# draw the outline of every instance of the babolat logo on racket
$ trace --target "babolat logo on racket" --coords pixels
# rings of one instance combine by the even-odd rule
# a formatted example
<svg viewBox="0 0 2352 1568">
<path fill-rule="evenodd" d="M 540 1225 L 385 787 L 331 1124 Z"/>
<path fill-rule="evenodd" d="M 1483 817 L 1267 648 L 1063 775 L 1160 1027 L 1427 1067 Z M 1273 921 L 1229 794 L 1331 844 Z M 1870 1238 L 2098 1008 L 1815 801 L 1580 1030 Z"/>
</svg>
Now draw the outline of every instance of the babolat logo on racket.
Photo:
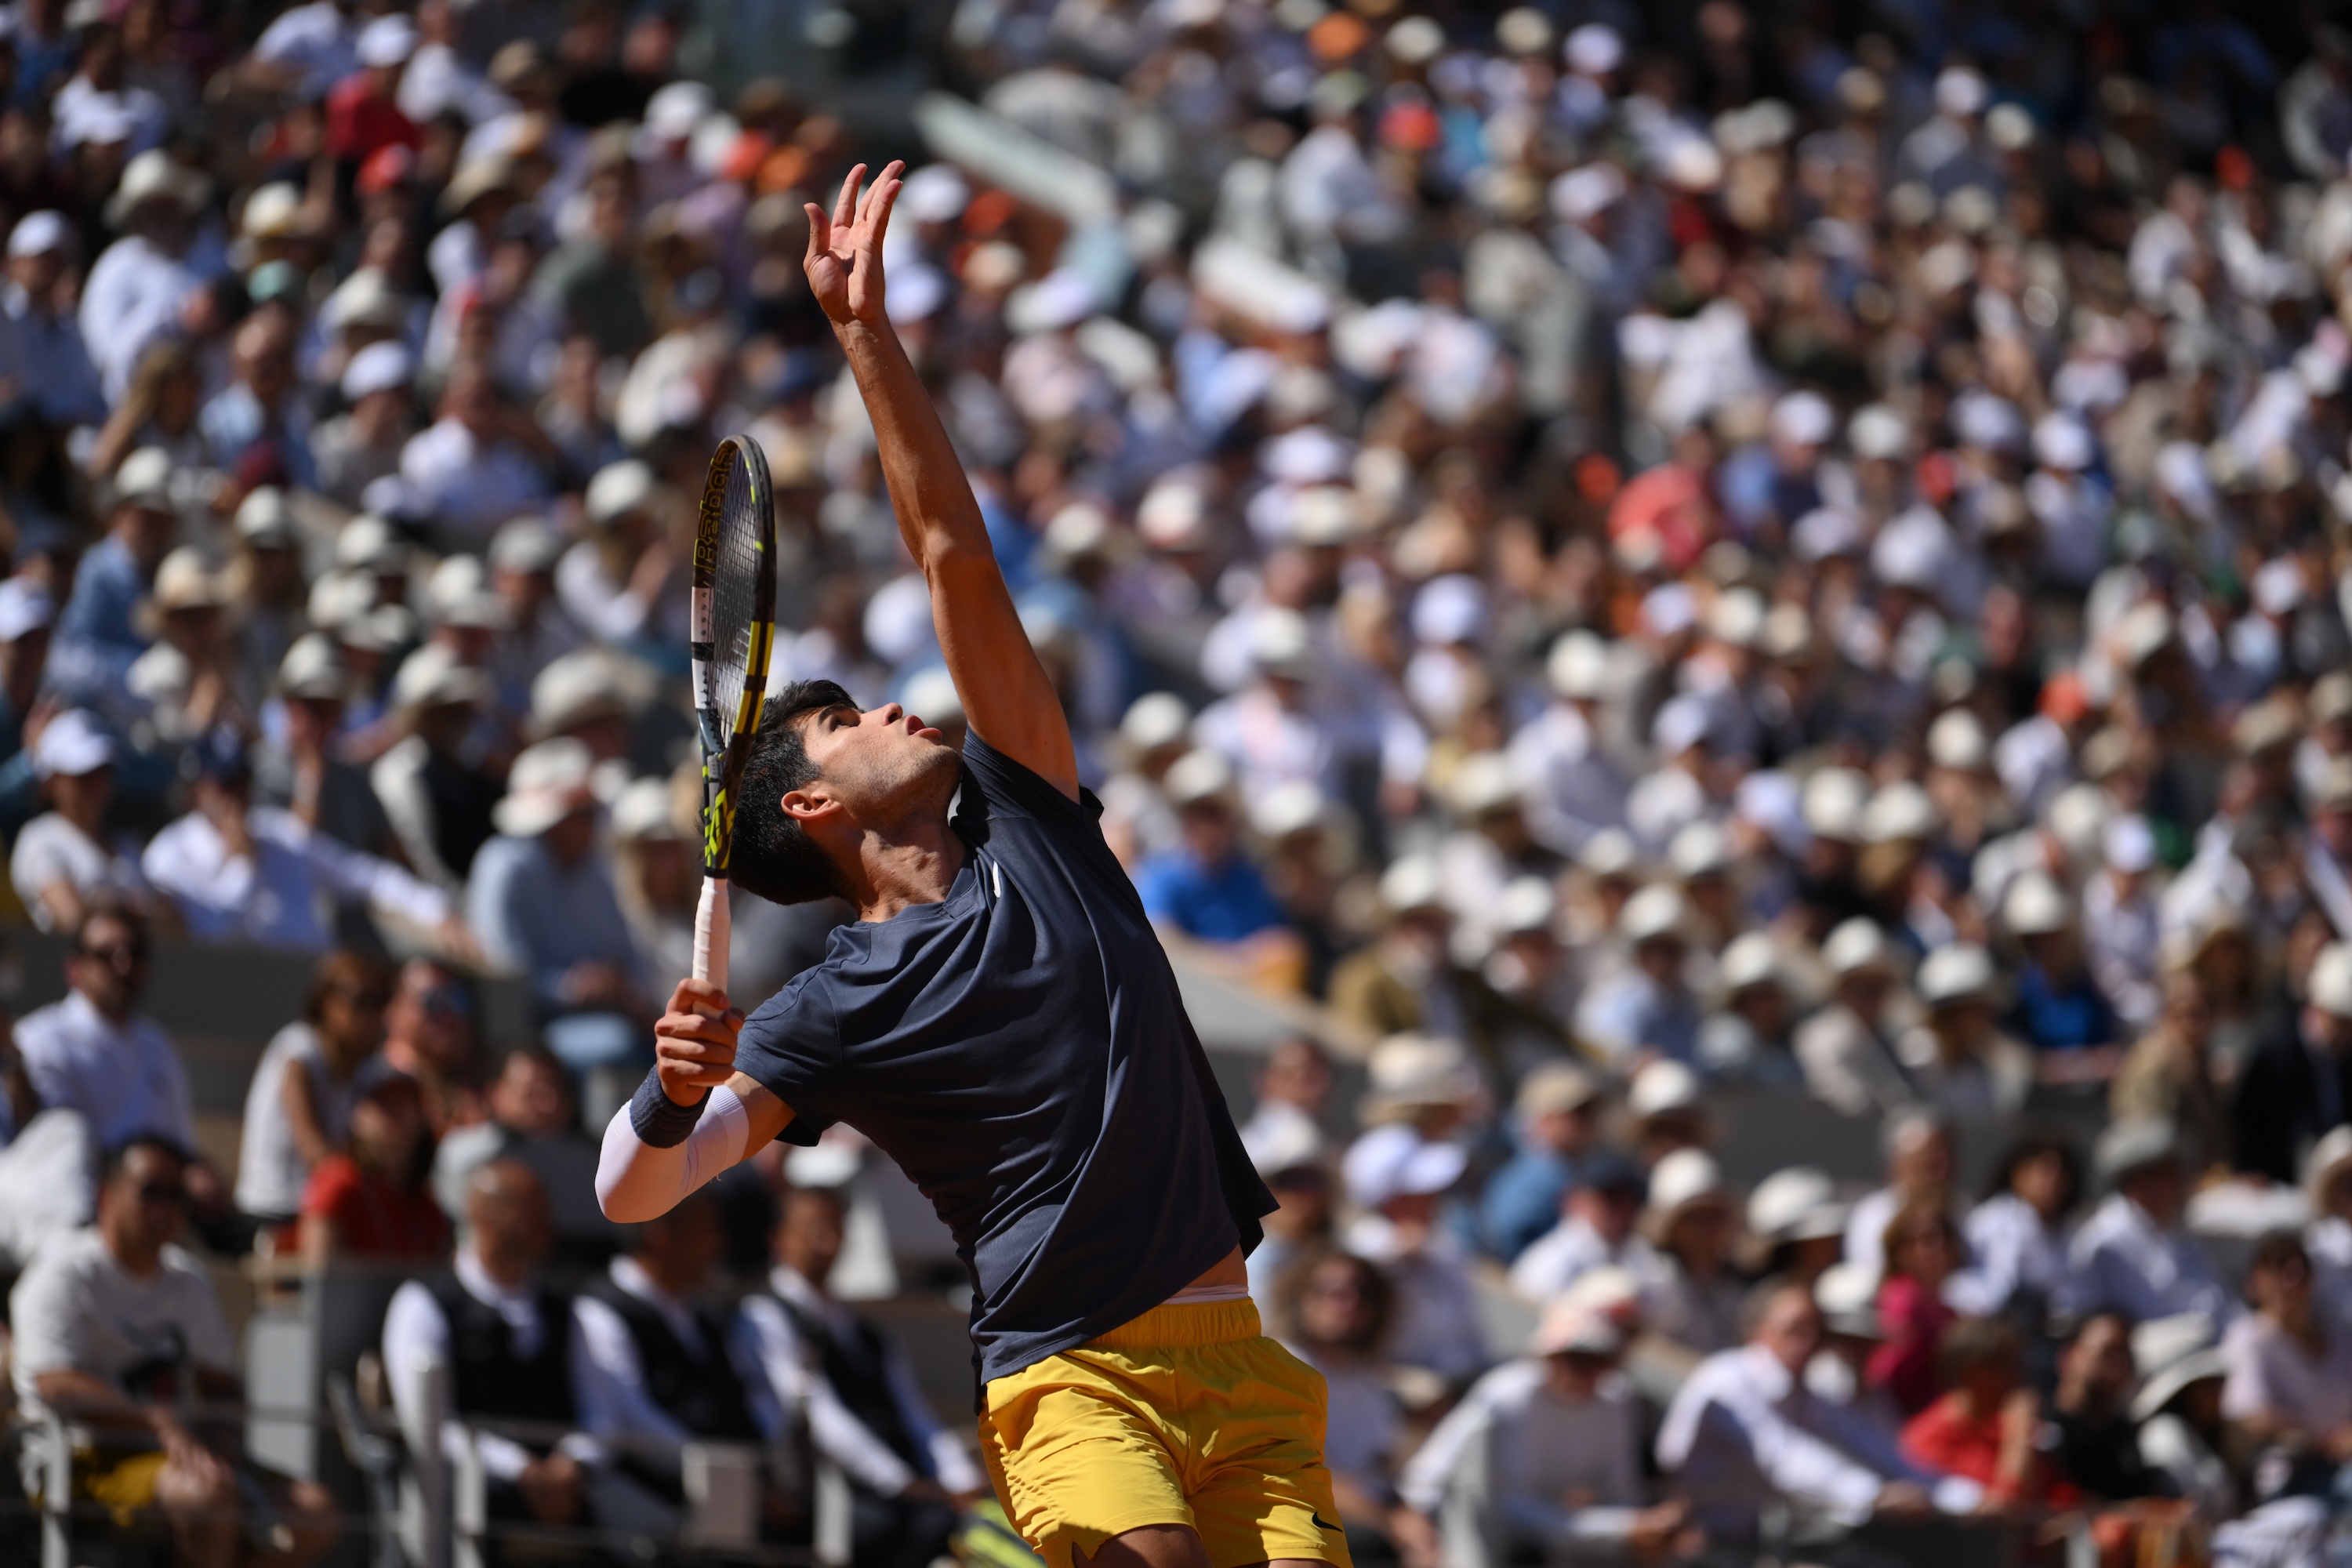
<svg viewBox="0 0 2352 1568">
<path fill-rule="evenodd" d="M 704 808 L 704 857 L 707 865 L 715 868 L 723 864 L 722 850 L 731 837 L 731 807 L 726 790 L 722 787 L 712 797 Z"/>
<path fill-rule="evenodd" d="M 719 526 L 724 505 L 724 487 L 717 484 L 706 484 L 700 502 L 700 525 L 698 529 L 693 563 L 694 570 L 706 574 L 716 571 Z"/>
</svg>

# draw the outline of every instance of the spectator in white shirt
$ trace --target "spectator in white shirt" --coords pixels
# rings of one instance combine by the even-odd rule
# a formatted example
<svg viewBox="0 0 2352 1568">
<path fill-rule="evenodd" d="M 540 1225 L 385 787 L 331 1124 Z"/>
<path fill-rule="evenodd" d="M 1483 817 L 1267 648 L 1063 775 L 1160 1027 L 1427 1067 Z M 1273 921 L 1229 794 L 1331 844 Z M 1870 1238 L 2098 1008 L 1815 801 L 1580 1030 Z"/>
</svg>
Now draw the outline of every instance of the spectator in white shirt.
<svg viewBox="0 0 2352 1568">
<path fill-rule="evenodd" d="M 852 1558 L 888 1568 L 919 1568 L 944 1549 L 956 1512 L 985 1489 L 986 1483 L 967 1449 L 938 1422 L 919 1392 L 910 1365 L 898 1347 L 829 1294 L 827 1285 L 842 1247 L 845 1205 L 839 1189 L 811 1185 L 788 1191 L 772 1239 L 775 1264 L 766 1289 L 744 1298 L 734 1329 L 737 1361 L 759 1370 L 751 1386 L 753 1415 L 772 1439 L 802 1424 L 818 1452 L 838 1467 L 852 1482 Z"/>
<path fill-rule="evenodd" d="M 475 358 L 461 358 L 451 367 L 441 395 L 437 422 L 408 440 L 402 452 L 400 475 L 452 543 L 478 548 L 501 521 L 539 510 L 549 493 L 547 477 L 533 453 L 548 445 L 533 422 L 501 404 L 488 366 Z"/>
<path fill-rule="evenodd" d="M 1785 1280 L 1761 1285 L 1750 1305 L 1748 1343 L 1707 1358 L 1682 1383 L 1656 1438 L 1658 1460 L 1690 1500 L 1711 1542 L 1721 1547 L 1754 1540 L 1762 1510 L 1780 1502 L 1850 1530 L 1878 1520 L 1896 1521 L 1972 1511 L 1981 1501 L 1981 1488 L 1962 1479 L 1928 1475 L 1903 1458 L 1890 1433 L 1848 1409 L 1811 1394 L 1803 1372 L 1822 1343 L 1822 1321 L 1810 1288 Z"/>
<path fill-rule="evenodd" d="M 2290 1462 L 2305 1456 L 2326 1470 L 2352 1447 L 2352 1325 L 2330 1318 L 2317 1296 L 2315 1270 L 2301 1240 L 2290 1232 L 2277 1232 L 2258 1242 L 2247 1270 L 2246 1296 L 2254 1310 L 2230 1325 L 2220 1348 L 2227 1370 L 2221 1411 L 2255 1447 L 2280 1450 Z"/>
<path fill-rule="evenodd" d="M 1914 1203 L 1930 1202 L 1948 1209 L 1953 1208 L 1956 1152 L 1951 1124 L 1940 1112 L 1913 1107 L 1886 1118 L 1881 1139 L 1887 1169 L 1887 1184 L 1858 1199 L 1850 1215 L 1845 1235 L 1844 1259 L 1868 1268 L 1874 1276 L 1884 1268 L 1883 1247 L 1885 1229 L 1897 1212 Z"/>
<path fill-rule="evenodd" d="M 2060 1138 L 2030 1134 L 2011 1144 L 1996 1168 L 1990 1194 L 1970 1212 L 1962 1226 L 1969 1266 L 1946 1286 L 1946 1299 L 1964 1313 L 1985 1316 L 2012 1314 L 2025 1324 L 2038 1326 L 2052 1316 L 2071 1317 L 2074 1295 L 2065 1226 L 2082 1188 L 2080 1166 L 2073 1148 Z"/>
<path fill-rule="evenodd" d="M 1436 1427 L 1405 1469 L 1400 1489 L 1407 1504 L 1437 1525 L 1443 1561 L 1452 1568 L 1492 1568 L 1563 1552 L 1574 1562 L 1593 1554 L 1651 1561 L 1686 1529 L 1687 1506 L 1678 1501 L 1644 1508 L 1637 1463 L 1640 1419 L 1632 1390 L 1616 1370 L 1627 1341 L 1626 1326 L 1591 1302 L 1570 1300 L 1553 1303 L 1531 1338 L 1527 1354 L 1486 1374 Z"/>
<path fill-rule="evenodd" d="M 480 1167 L 469 1184 L 466 1232 L 450 1273 L 402 1284 L 390 1303 L 383 1325 L 383 1353 L 386 1366 L 406 1369 L 429 1357 L 444 1369 L 446 1421 L 439 1439 L 453 1458 L 465 1451 L 467 1419 L 525 1422 L 542 1427 L 571 1427 L 576 1412 L 572 1369 L 574 1342 L 564 1300 L 539 1279 L 549 1235 L 546 1195 L 528 1168 L 500 1160 Z M 488 1428 L 471 1436 L 488 1479 L 491 1518 L 562 1524 L 580 1520 L 585 1504 L 585 1466 L 603 1457 L 593 1439 L 574 1429 L 552 1444 L 523 1441 Z M 394 1404 L 411 1445 L 429 1439 L 415 1379 L 394 1379 Z"/>
<path fill-rule="evenodd" d="M 315 955 L 333 945 L 335 908 L 348 902 L 462 952 L 470 943 L 446 895 L 394 864 L 350 848 L 280 807 L 252 805 L 251 776 L 244 740 L 233 731 L 215 728 L 190 749 L 199 767 L 190 811 L 157 834 L 145 853 L 143 868 L 150 882 L 175 901 L 189 933 L 201 942 L 247 943 L 272 950 Z"/>
<path fill-rule="evenodd" d="M 132 157 L 106 211 L 107 220 L 124 235 L 98 257 L 82 289 L 79 320 L 84 340 L 99 371 L 110 403 L 121 401 L 142 353 L 154 341 L 173 331 L 206 281 L 194 257 L 194 223 L 209 198 L 209 182 L 158 147 Z"/>
<path fill-rule="evenodd" d="M 1561 1221 L 1521 1253 L 1511 1268 L 1508 1279 L 1515 1293 L 1532 1302 L 1546 1302 L 1568 1290 L 1588 1272 L 1605 1266 L 1623 1267 L 1644 1280 L 1654 1279 L 1659 1264 L 1650 1242 L 1637 1231 L 1646 1187 L 1642 1171 L 1632 1160 L 1614 1151 L 1602 1151 L 1591 1156 L 1563 1200 Z"/>
<path fill-rule="evenodd" d="M 1388 1354 L 1402 1302 L 1391 1279 L 1365 1258 L 1344 1252 L 1330 1252 L 1289 1278 L 1282 1293 L 1286 1346 L 1324 1378 L 1328 1410 L 1323 1458 L 1332 1476 L 1333 1494 L 1354 1555 L 1377 1560 L 1390 1558 L 1401 1549 L 1433 1545 L 1427 1522 L 1400 1502 L 1395 1485 L 1396 1464 L 1405 1447 L 1405 1423 L 1392 1384 L 1392 1363 Z"/>
<path fill-rule="evenodd" d="M 272 1038 L 254 1071 L 245 1102 L 236 1200 L 238 1210 L 268 1224 L 289 1224 L 298 1214 L 310 1173 L 316 1163 L 341 1148 L 347 1135 L 355 1082 L 362 1067 L 381 1047 L 392 981 L 382 964 L 358 952 L 341 949 L 326 954 L 315 967 L 302 1018 L 286 1026 Z"/>
<path fill-rule="evenodd" d="M 87 710 L 71 710 L 49 721 L 33 745 L 33 766 L 51 809 L 21 829 L 11 855 L 10 880 L 37 928 L 55 933 L 77 930 L 91 902 L 108 898 L 143 906 L 150 890 L 129 840 L 110 837 L 103 820 L 112 797 L 116 748 L 112 739 Z"/>
<path fill-rule="evenodd" d="M 212 1283 L 197 1262 L 176 1245 L 185 1220 L 185 1155 L 167 1142 L 144 1134 L 114 1152 L 100 1183 L 97 1224 L 47 1246 L 17 1282 L 10 1299 L 14 1340 L 13 1373 L 18 1398 L 65 1415 L 100 1439 L 75 1454 L 75 1497 L 169 1521 L 178 1568 L 210 1568 L 244 1560 L 292 1568 L 315 1561 L 334 1542 L 333 1500 L 315 1482 L 265 1479 L 245 1466 L 216 1426 L 194 1431 L 181 1419 L 182 1399 L 232 1400 L 241 1397 L 234 1342 Z M 245 1510 L 253 1490 L 266 1494 L 284 1534 L 265 1558 L 244 1557 Z M 103 1439 L 109 1429 L 151 1440 L 123 1448 Z"/>
<path fill-rule="evenodd" d="M 1647 1220 L 1657 1256 L 1657 1268 L 1647 1293 L 1646 1312 L 1651 1329 L 1696 1357 L 1730 1348 L 1739 1342 L 1741 1287 L 1730 1268 L 1730 1253 L 1739 1232 L 1737 1204 L 1712 1156 L 1698 1149 L 1681 1149 L 1664 1157 L 1651 1173 Z"/>
<path fill-rule="evenodd" d="M 588 634 L 608 643 L 624 643 L 656 632 L 655 616 L 678 575 L 679 563 L 658 521 L 664 496 L 653 469 L 636 459 L 625 459 L 603 468 L 589 483 L 583 504 L 590 534 L 565 553 L 556 569 L 555 583 L 563 608 Z"/>
<path fill-rule="evenodd" d="M 1393 1361 L 1457 1380 L 1482 1371 L 1487 1359 L 1466 1249 L 1439 1220 L 1443 1198 L 1464 1175 L 1467 1157 L 1457 1144 L 1424 1139 L 1411 1124 L 1392 1123 L 1373 1128 L 1351 1145 L 1342 1163 L 1346 1185 L 1362 1215 L 1344 1234 L 1348 1248 L 1381 1268 L 1397 1289 L 1396 1319 L 1389 1350 Z"/>
<path fill-rule="evenodd" d="M 1609 658 L 1607 647 L 1596 634 L 1580 630 L 1564 634 L 1553 646 L 1545 671 L 1556 700 L 1517 731 L 1509 746 L 1509 758 L 1521 788 L 1528 826 L 1538 840 L 1558 854 L 1576 855 L 1595 833 L 1623 825 L 1629 783 L 1603 749 L 1599 708 L 1605 692 Z"/>
<path fill-rule="evenodd" d="M 702 1440 L 750 1444 L 760 1440 L 744 1394 L 750 1363 L 734 1360 L 726 1315 L 701 1300 L 725 1241 L 715 1200 L 706 1188 L 661 1216 L 632 1229 L 627 1253 L 612 1260 L 605 1278 L 593 1282 L 573 1302 L 572 1368 L 579 1423 L 611 1456 L 622 1486 L 644 1487 L 673 1529 L 685 1497 L 681 1468 L 685 1445 Z M 600 1498 L 615 1478 L 600 1478 Z"/>
<path fill-rule="evenodd" d="M 2227 1323 L 2238 1316 L 2238 1303 L 2219 1275 L 2207 1250 L 2182 1225 L 2188 1190 L 2178 1131 L 2168 1121 L 2128 1121 L 2110 1124 L 2101 1135 L 2095 1155 L 2095 1175 L 2113 1189 L 2078 1230 L 2069 1251 L 2083 1310 L 2116 1312 L 2134 1323 L 2190 1311 L 2205 1312 L 2215 1322 Z"/>
<path fill-rule="evenodd" d="M 114 1148 L 140 1132 L 161 1135 L 185 1150 L 195 1147 L 188 1080 L 175 1047 L 157 1024 L 134 1013 L 147 976 L 148 934 L 137 916 L 111 904 L 100 904 L 85 915 L 66 965 L 70 990 L 61 1001 L 36 1010 L 16 1023 L 15 1037 L 34 1090 L 44 1106 L 73 1108 L 86 1119 L 100 1148 Z"/>
</svg>

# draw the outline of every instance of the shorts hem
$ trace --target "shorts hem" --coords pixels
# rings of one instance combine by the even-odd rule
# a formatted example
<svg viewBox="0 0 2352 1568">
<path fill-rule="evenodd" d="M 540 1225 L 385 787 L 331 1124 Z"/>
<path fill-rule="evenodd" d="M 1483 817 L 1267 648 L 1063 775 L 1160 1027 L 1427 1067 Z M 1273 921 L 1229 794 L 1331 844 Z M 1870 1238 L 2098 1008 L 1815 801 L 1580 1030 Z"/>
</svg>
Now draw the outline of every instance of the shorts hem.
<svg viewBox="0 0 2352 1568">
<path fill-rule="evenodd" d="M 1165 1508 L 1142 1509 L 1131 1516 L 1117 1517 L 1104 1524 L 1056 1521 L 1045 1542 L 1030 1542 L 1053 1568 L 1077 1568 L 1075 1549 L 1083 1546 L 1089 1560 L 1098 1553 L 1105 1543 L 1129 1531 L 1157 1526 L 1181 1526 L 1200 1533 L 1195 1517 L 1169 1517 Z"/>
</svg>

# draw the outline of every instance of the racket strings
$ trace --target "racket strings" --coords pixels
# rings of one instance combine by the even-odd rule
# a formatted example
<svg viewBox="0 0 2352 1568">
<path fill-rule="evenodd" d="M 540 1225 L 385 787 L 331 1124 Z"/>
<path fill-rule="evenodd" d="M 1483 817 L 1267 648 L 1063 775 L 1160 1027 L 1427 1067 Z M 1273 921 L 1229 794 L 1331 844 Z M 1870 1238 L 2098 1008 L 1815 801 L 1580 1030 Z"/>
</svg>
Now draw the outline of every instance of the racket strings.
<svg viewBox="0 0 2352 1568">
<path fill-rule="evenodd" d="M 706 669 L 704 705 L 722 743 L 737 731 L 745 686 L 751 677 L 759 629 L 757 587 L 763 567 L 761 522 L 762 503 L 747 467 L 738 458 L 727 477 L 717 531 L 712 576 L 712 654 Z"/>
</svg>

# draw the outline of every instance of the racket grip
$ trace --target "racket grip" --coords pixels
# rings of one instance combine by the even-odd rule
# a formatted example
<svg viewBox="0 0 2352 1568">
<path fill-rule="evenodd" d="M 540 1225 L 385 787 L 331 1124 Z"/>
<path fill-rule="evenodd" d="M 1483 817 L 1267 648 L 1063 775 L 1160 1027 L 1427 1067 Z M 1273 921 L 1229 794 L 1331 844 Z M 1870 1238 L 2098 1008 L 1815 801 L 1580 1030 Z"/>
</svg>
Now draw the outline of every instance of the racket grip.
<svg viewBox="0 0 2352 1568">
<path fill-rule="evenodd" d="M 730 898 L 728 879 L 705 876 L 699 893 L 695 922 L 693 952 L 693 977 L 725 989 L 727 984 L 730 921 Z"/>
</svg>

